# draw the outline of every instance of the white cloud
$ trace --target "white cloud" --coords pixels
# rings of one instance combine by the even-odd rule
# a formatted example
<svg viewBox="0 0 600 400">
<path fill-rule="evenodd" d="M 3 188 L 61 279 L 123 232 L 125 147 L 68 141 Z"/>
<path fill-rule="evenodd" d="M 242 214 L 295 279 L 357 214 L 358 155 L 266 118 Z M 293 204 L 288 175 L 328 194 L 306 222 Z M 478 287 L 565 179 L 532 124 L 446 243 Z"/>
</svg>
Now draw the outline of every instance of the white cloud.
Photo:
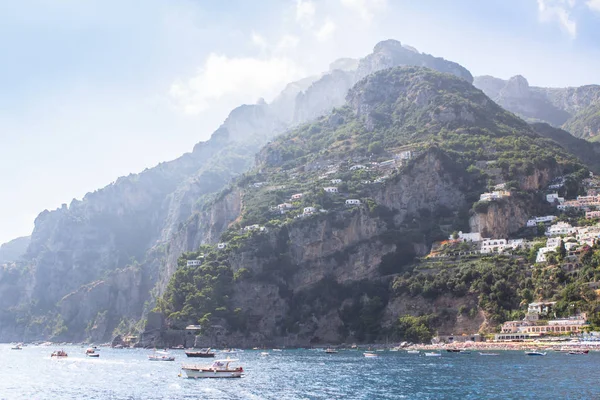
<svg viewBox="0 0 600 400">
<path fill-rule="evenodd" d="M 286 34 L 279 40 L 276 46 L 276 51 L 282 51 L 290 49 L 297 47 L 300 41 L 300 39 L 296 36 Z"/>
<path fill-rule="evenodd" d="M 251 103 L 260 97 L 273 97 L 285 84 L 305 75 L 302 69 L 291 59 L 279 57 L 273 57 L 265 59 L 253 58 L 232 58 L 222 55 L 211 53 L 208 57 L 203 67 L 198 71 L 197 75 L 185 81 L 177 81 L 170 87 L 170 94 L 180 108 L 187 114 L 198 114 L 208 109 L 213 102 L 224 100 L 230 101 L 236 105 L 243 103 Z"/>
<path fill-rule="evenodd" d="M 251 39 L 253 44 L 260 48 L 264 50 L 268 47 L 268 45 L 264 37 L 257 33 L 253 31 L 252 34 Z"/>
<path fill-rule="evenodd" d="M 387 4 L 387 0 L 340 0 L 342 5 L 354 11 L 359 14 L 361 18 L 367 22 L 371 22 L 376 12 L 380 11 L 385 8 Z"/>
<path fill-rule="evenodd" d="M 571 13 L 572 10 L 575 6 L 576 0 L 537 0 L 539 15 L 541 20 L 545 22 L 554 21 L 558 22 L 562 30 L 563 30 L 573 38 L 575 38 L 577 34 L 577 22 L 572 18 Z M 591 0 L 596 2 L 599 0 Z"/>
<path fill-rule="evenodd" d="M 315 32 L 316 37 L 319 41 L 323 41 L 327 40 L 331 37 L 334 32 L 336 28 L 335 24 L 331 19 L 327 18 L 322 27 Z"/>
<path fill-rule="evenodd" d="M 311 26 L 314 24 L 314 19 L 316 11 L 316 7 L 314 3 L 310 0 L 297 0 L 296 5 L 296 20 L 302 24 L 302 25 Z"/>
<path fill-rule="evenodd" d="M 587 6 L 592 10 L 598 12 L 600 12 L 600 0 L 588 0 L 586 3 Z"/>
</svg>

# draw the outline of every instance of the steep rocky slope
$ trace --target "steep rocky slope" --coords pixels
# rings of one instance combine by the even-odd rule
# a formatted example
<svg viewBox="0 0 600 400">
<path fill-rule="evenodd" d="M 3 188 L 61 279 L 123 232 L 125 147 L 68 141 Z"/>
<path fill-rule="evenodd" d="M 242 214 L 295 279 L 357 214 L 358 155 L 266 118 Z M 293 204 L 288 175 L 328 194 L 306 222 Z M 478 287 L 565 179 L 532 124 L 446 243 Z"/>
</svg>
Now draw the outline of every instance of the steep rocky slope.
<svg viewBox="0 0 600 400">
<path fill-rule="evenodd" d="M 482 76 L 474 78 L 474 85 L 482 90 L 493 100 L 508 110 L 532 122 L 546 122 L 554 126 L 563 128 L 577 137 L 588 139 L 595 137 L 600 132 L 600 85 L 588 85 L 579 87 L 555 88 L 530 87 L 526 79 L 519 75 L 511 78 L 507 81 L 489 76 Z"/>
<path fill-rule="evenodd" d="M 454 63 L 423 54 L 402 46 L 396 41 L 386 41 L 377 45 L 372 56 L 359 61 L 344 59 L 332 63 L 330 72 L 291 83 L 270 105 L 261 100 L 256 104 L 237 107 L 208 141 L 196 145 L 191 153 L 140 173 L 120 178 L 112 184 L 56 210 L 43 212 L 38 216 L 29 245 L 21 263 L 4 267 L 0 280 L 0 293 L 19 293 L 4 297 L 0 305 L 0 340 L 40 339 L 49 337 L 72 340 L 90 338 L 106 341 L 118 326 L 128 329 L 143 316 L 157 295 L 162 294 L 182 252 L 195 249 L 200 244 L 215 241 L 240 208 L 241 197 L 232 192 L 227 205 L 210 209 L 215 193 L 225 187 L 230 180 L 249 169 L 255 152 L 271 139 L 292 126 L 315 118 L 342 104 L 347 91 L 357 80 L 357 70 L 362 75 L 395 65 L 421 64 L 458 74 L 468 80 L 472 79 L 468 71 Z"/>
<path fill-rule="evenodd" d="M 499 229 L 500 219 L 506 232 L 516 231 L 535 210 L 538 203 L 518 200 L 532 196 L 557 176 L 584 171 L 581 165 L 557 144 L 537 134 L 528 124 L 505 111 L 464 79 L 418 67 L 391 68 L 365 77 L 348 92 L 346 105 L 273 141 L 258 153 L 256 167 L 210 204 L 211 210 L 227 211 L 217 218 L 219 229 L 231 221 L 221 236 L 226 248 L 202 246 L 183 256 L 158 306 L 173 328 L 199 322 L 206 330 L 196 344 L 251 346 L 271 341 L 299 345 L 321 342 L 369 341 L 392 333 L 396 318 L 406 310 L 403 294 L 392 287 L 393 279 L 412 270 L 415 257 L 426 255 L 433 241 L 446 239 L 453 230 L 464 229 L 471 223 L 484 229 Z M 516 192 L 511 213 L 491 212 L 502 205 L 492 202 L 486 211 L 471 208 L 490 182 L 510 182 Z M 438 326 L 450 332 L 457 326 L 469 326 L 469 322 L 455 313 L 440 319 Z M 473 297 L 461 296 L 439 304 L 473 304 Z M 481 324 L 486 315 L 477 312 L 470 319 L 471 326 Z M 423 310 L 437 309 L 425 299 L 419 302 Z M 201 266 L 187 266 L 188 259 L 199 261 Z"/>
<path fill-rule="evenodd" d="M 0 246 L 0 263 L 10 262 L 19 260 L 25 253 L 30 241 L 30 237 L 26 236 L 15 239 Z"/>
</svg>

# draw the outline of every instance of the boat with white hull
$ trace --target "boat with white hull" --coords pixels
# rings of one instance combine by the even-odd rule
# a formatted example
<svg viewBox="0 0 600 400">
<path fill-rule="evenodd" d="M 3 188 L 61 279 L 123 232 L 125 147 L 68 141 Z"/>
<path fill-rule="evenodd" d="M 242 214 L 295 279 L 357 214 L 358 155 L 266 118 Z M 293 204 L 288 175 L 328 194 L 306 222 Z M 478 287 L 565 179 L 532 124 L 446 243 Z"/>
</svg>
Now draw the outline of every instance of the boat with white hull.
<svg viewBox="0 0 600 400">
<path fill-rule="evenodd" d="M 186 374 L 188 378 L 198 379 L 199 378 L 241 378 L 244 372 L 242 366 L 234 368 L 230 367 L 230 363 L 238 361 L 237 359 L 223 359 L 221 360 L 215 360 L 211 366 L 183 365 L 182 369 Z"/>
</svg>

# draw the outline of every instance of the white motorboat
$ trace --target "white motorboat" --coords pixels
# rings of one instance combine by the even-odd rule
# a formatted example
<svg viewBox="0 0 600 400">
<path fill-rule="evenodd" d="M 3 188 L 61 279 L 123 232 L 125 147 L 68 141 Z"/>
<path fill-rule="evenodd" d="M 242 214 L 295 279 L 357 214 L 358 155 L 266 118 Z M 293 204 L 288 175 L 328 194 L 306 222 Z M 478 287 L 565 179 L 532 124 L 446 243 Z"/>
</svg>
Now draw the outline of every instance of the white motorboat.
<svg viewBox="0 0 600 400">
<path fill-rule="evenodd" d="M 211 366 L 183 365 L 182 369 L 186 374 L 188 378 L 241 378 L 244 371 L 242 367 L 231 368 L 230 363 L 238 361 L 237 359 L 224 359 L 220 360 L 215 360 Z"/>
<path fill-rule="evenodd" d="M 546 354 L 546 352 L 530 351 L 526 351 L 525 354 L 529 356 L 545 356 Z"/>
<path fill-rule="evenodd" d="M 330 348 L 327 348 L 325 351 L 325 353 L 329 354 L 333 354 L 338 353 L 338 351 L 334 349 Z"/>
<path fill-rule="evenodd" d="M 261 352 L 260 355 L 263 356 L 267 356 L 270 354 L 267 352 Z"/>
<path fill-rule="evenodd" d="M 17 344 L 13 347 L 11 347 L 11 350 L 22 350 L 23 348 L 23 347 L 22 343 L 19 343 Z"/>
<path fill-rule="evenodd" d="M 500 355 L 498 353 L 484 352 L 479 352 L 479 355 L 482 356 L 496 356 Z"/>
<path fill-rule="evenodd" d="M 407 354 L 420 354 L 420 351 L 418 350 L 409 350 L 408 349 Z"/>
<path fill-rule="evenodd" d="M 175 361 L 175 357 L 171 356 L 168 352 L 162 351 L 155 351 L 154 354 L 148 356 L 149 360 L 152 361 Z"/>
<path fill-rule="evenodd" d="M 425 356 L 430 357 L 441 357 L 441 353 L 433 352 L 424 352 Z"/>
<path fill-rule="evenodd" d="M 365 356 L 363 357 L 371 358 L 375 358 L 379 356 L 375 353 L 370 352 L 366 352 L 362 354 Z"/>
</svg>

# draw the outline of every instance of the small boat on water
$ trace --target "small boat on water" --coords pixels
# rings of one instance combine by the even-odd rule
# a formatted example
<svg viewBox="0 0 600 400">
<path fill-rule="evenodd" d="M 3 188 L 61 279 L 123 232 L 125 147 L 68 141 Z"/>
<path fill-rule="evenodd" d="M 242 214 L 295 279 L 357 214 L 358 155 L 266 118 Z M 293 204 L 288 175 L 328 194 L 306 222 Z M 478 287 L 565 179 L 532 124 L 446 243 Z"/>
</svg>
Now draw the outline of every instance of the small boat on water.
<svg viewBox="0 0 600 400">
<path fill-rule="evenodd" d="M 459 353 L 462 351 L 458 349 L 446 349 L 447 352 L 452 353 Z"/>
<path fill-rule="evenodd" d="M 433 352 L 424 352 L 425 356 L 430 357 L 441 357 L 441 353 Z"/>
<path fill-rule="evenodd" d="M 379 356 L 375 353 L 370 352 L 366 352 L 362 354 L 365 356 L 363 357 L 372 358 L 378 357 Z"/>
<path fill-rule="evenodd" d="M 263 356 L 267 356 L 270 354 L 267 352 L 261 352 L 260 355 Z"/>
<path fill-rule="evenodd" d="M 215 357 L 215 353 L 210 351 L 212 349 L 208 348 L 206 348 L 198 351 L 184 351 L 188 358 L 189 357 L 193 357 L 208 358 Z"/>
<path fill-rule="evenodd" d="M 281 349 L 275 348 L 273 349 L 272 350 L 272 351 L 276 352 L 280 352 L 283 350 Z"/>
<path fill-rule="evenodd" d="M 57 350 L 59 351 L 55 351 L 51 354 L 51 358 L 64 358 L 68 357 L 68 354 L 63 350 Z"/>
<path fill-rule="evenodd" d="M 244 371 L 242 367 L 230 368 L 230 363 L 238 361 L 239 360 L 226 358 L 222 360 L 215 360 L 210 367 L 205 367 L 194 365 L 186 365 L 182 366 L 182 369 L 186 374 L 188 378 L 241 378 Z"/>
<path fill-rule="evenodd" d="M 420 354 L 420 351 L 418 350 L 409 350 L 408 349 L 407 354 Z"/>
<path fill-rule="evenodd" d="M 589 352 L 589 350 L 574 350 L 567 353 L 570 355 L 587 355 Z"/>
<path fill-rule="evenodd" d="M 164 351 L 155 351 L 154 354 L 148 356 L 149 360 L 152 361 L 175 361 L 175 357 L 172 356 L 168 353 Z"/>
<path fill-rule="evenodd" d="M 94 348 L 88 348 L 85 353 L 87 357 L 96 358 L 97 358 L 100 356 L 99 352 L 98 354 Z"/>
<path fill-rule="evenodd" d="M 547 354 L 546 352 L 530 351 L 526 351 L 525 354 L 529 356 L 545 356 Z"/>
<path fill-rule="evenodd" d="M 469 350 L 460 350 L 459 353 L 462 354 L 471 354 L 471 351 Z"/>
<path fill-rule="evenodd" d="M 479 352 L 479 355 L 482 356 L 498 356 L 499 354 L 499 353 L 483 352 Z"/>
<path fill-rule="evenodd" d="M 22 343 L 19 343 L 17 344 L 13 347 L 11 347 L 11 350 L 22 350 L 23 348 L 23 347 Z"/>
<path fill-rule="evenodd" d="M 338 353 L 338 351 L 334 349 L 330 348 L 327 348 L 325 351 L 325 353 L 329 354 L 333 354 Z"/>
</svg>

